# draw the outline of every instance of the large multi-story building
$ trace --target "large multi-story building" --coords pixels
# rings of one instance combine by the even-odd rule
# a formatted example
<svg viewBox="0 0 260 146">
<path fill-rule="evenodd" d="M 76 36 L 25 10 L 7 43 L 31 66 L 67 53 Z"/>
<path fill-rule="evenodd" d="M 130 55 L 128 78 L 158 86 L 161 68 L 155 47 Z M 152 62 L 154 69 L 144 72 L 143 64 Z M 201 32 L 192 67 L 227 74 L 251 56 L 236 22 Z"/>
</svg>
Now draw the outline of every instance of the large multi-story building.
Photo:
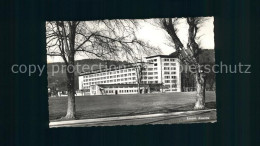
<svg viewBox="0 0 260 146">
<path fill-rule="evenodd" d="M 135 64 L 129 64 L 124 66 L 95 70 L 89 72 L 81 73 L 79 76 L 79 90 L 83 91 L 92 95 L 98 95 L 121 94 L 136 94 L 138 91 L 137 76 L 136 67 L 141 64 L 139 63 Z M 171 56 L 165 55 L 157 55 L 155 56 L 146 57 L 143 64 L 142 79 L 140 86 L 140 90 L 142 93 L 159 92 L 181 92 L 181 82 L 180 61 L 179 59 Z"/>
</svg>

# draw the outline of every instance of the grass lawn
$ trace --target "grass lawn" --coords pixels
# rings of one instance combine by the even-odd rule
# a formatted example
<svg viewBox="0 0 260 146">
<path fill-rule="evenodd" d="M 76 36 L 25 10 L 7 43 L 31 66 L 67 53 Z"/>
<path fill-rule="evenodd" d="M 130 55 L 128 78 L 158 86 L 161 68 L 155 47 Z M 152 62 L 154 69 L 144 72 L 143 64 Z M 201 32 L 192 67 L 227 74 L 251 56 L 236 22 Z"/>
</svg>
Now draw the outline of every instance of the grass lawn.
<svg viewBox="0 0 260 146">
<path fill-rule="evenodd" d="M 138 95 L 140 94 L 128 95 L 106 95 L 84 96 L 80 96 L 76 97 L 76 114 L 77 118 L 82 119 L 87 119 L 107 117 L 124 116 L 147 114 L 155 113 L 181 111 L 192 110 L 195 102 L 195 92 L 178 92 L 176 93 L 166 93 L 148 94 L 144 94 Z M 61 117 L 66 115 L 67 101 L 67 97 L 55 97 L 53 98 L 49 98 L 49 120 L 54 121 L 61 118 Z M 216 98 L 215 92 L 206 92 L 206 108 L 216 108 L 215 102 Z"/>
</svg>

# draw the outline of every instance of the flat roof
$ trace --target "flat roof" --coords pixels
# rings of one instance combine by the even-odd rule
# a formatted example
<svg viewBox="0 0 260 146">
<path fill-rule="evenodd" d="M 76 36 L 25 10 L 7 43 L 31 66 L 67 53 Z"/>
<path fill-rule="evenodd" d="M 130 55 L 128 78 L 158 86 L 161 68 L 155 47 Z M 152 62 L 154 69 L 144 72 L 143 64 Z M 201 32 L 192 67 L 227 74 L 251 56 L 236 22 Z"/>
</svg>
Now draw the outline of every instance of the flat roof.
<svg viewBox="0 0 260 146">
<path fill-rule="evenodd" d="M 100 70 L 101 69 L 94 70 L 87 72 L 83 72 L 78 75 L 78 76 L 87 75 L 99 73 L 105 72 L 118 70 L 123 69 L 127 69 L 132 68 L 135 66 L 133 65 L 129 65 L 125 66 L 120 66 L 108 69 L 105 68 Z"/>
<path fill-rule="evenodd" d="M 95 84 L 98 86 L 104 86 L 102 87 L 107 86 L 123 86 L 121 87 L 126 86 L 138 86 L 138 84 Z M 140 84 L 140 86 L 150 86 L 157 85 L 161 85 L 161 83 L 154 83 L 152 84 Z M 90 86 L 94 86 L 96 85 L 92 85 Z"/>
<path fill-rule="evenodd" d="M 167 58 L 176 58 L 178 57 L 167 55 L 157 55 L 153 56 L 145 57 L 147 59 L 156 57 Z"/>
</svg>

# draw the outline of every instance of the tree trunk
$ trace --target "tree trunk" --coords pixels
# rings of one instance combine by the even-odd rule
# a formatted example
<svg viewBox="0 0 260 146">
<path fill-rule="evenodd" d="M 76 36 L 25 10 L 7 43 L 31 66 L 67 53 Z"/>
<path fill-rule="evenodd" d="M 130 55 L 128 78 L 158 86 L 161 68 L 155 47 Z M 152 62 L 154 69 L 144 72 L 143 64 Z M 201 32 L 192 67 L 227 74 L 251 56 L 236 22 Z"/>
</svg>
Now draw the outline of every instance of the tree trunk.
<svg viewBox="0 0 260 146">
<path fill-rule="evenodd" d="M 67 113 L 65 117 L 65 119 L 75 119 L 76 112 L 75 101 L 74 81 L 74 73 L 67 73 L 68 77 L 68 86 L 67 84 L 68 90 L 68 100 Z"/>
<path fill-rule="evenodd" d="M 140 92 L 140 83 L 138 83 L 138 94 L 142 94 Z"/>
<path fill-rule="evenodd" d="M 66 113 L 65 119 L 75 119 L 76 117 L 76 113 L 75 96 L 75 85 L 74 80 L 75 82 L 74 69 L 74 55 L 69 55 L 68 57 L 69 63 L 67 65 L 66 72 L 68 81 L 67 79 L 68 96 L 68 99 L 67 114 Z"/>
<path fill-rule="evenodd" d="M 196 100 L 195 104 L 194 109 L 198 110 L 199 109 L 204 109 L 205 107 L 205 74 L 203 73 L 199 73 L 199 72 L 195 74 L 196 76 Z"/>
</svg>

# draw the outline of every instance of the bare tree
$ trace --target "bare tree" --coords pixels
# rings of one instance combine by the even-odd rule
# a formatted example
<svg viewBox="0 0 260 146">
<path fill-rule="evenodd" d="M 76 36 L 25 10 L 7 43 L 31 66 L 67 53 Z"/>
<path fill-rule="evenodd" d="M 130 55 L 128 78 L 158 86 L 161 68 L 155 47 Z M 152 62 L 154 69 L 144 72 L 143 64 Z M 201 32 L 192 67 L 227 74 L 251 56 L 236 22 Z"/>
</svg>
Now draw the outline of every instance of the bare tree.
<svg viewBox="0 0 260 146">
<path fill-rule="evenodd" d="M 176 25 L 178 21 L 178 18 L 172 19 L 174 18 L 164 18 L 159 21 L 162 28 L 167 32 L 171 39 L 174 45 L 179 57 L 184 64 L 191 65 L 195 67 L 196 73 L 195 71 L 196 87 L 196 102 L 194 108 L 195 109 L 204 109 L 205 107 L 205 74 L 200 66 L 199 61 L 199 56 L 201 52 L 201 49 L 196 41 L 197 34 L 200 24 L 205 21 L 205 18 L 200 17 L 197 17 L 193 18 L 186 18 L 186 20 L 189 26 L 188 31 L 188 42 L 186 46 L 186 48 L 183 44 L 180 40 L 180 39 L 177 35 L 177 30 Z"/>
<path fill-rule="evenodd" d="M 142 82 L 143 76 L 143 72 L 145 68 L 145 62 L 142 61 L 142 58 L 140 61 L 136 61 L 135 63 L 136 77 L 136 81 L 138 85 L 138 93 L 141 94 L 140 89 L 140 85 Z"/>
<path fill-rule="evenodd" d="M 64 119 L 74 119 L 76 114 L 75 95 L 75 87 L 74 83 L 75 77 L 75 70 L 74 66 L 76 54 L 82 54 L 90 57 L 107 58 L 111 58 L 115 59 L 119 56 L 125 56 L 125 59 L 132 59 L 141 51 L 145 53 L 153 51 L 149 45 L 137 39 L 135 35 L 135 29 L 138 25 L 136 21 L 130 20 L 104 20 L 100 21 L 55 21 L 46 23 L 46 41 L 47 55 L 52 56 L 61 56 L 66 66 L 67 83 L 68 93 L 68 102 L 67 113 Z"/>
</svg>

